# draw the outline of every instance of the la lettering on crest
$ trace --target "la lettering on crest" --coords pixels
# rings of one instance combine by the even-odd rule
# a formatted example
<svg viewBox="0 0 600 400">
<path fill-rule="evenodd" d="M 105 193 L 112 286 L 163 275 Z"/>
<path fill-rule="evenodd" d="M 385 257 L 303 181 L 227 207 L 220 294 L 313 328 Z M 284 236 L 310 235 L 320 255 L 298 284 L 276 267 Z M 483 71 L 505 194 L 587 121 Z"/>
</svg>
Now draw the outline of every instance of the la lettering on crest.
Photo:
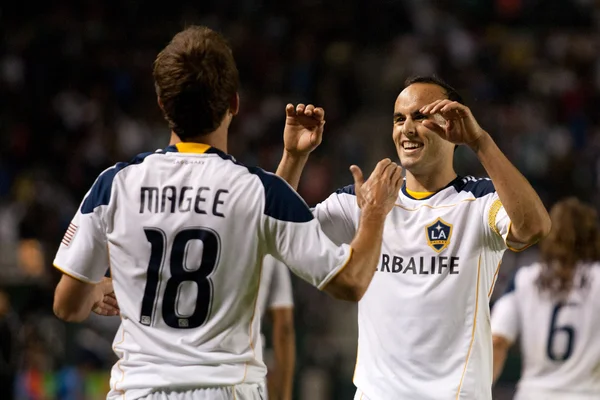
<svg viewBox="0 0 600 400">
<path fill-rule="evenodd" d="M 426 236 L 428 244 L 433 250 L 439 253 L 445 249 L 450 244 L 450 240 L 452 232 L 452 224 L 448 223 L 441 218 L 437 218 L 432 224 L 426 226 Z"/>
</svg>

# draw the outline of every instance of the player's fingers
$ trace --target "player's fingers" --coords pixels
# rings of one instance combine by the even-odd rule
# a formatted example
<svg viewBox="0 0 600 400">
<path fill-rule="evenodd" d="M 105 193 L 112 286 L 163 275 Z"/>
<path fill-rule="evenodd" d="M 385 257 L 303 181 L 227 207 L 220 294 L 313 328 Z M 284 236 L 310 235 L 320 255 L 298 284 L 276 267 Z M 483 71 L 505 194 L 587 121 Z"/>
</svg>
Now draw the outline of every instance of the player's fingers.
<svg viewBox="0 0 600 400">
<path fill-rule="evenodd" d="M 351 167 L 350 165 L 350 171 L 354 179 L 355 185 L 355 189 L 360 189 L 360 188 L 364 182 L 364 176 L 361 169 L 357 166 L 356 165 L 352 165 Z"/>
<path fill-rule="evenodd" d="M 374 175 L 381 175 L 384 171 L 387 166 L 391 163 L 391 160 L 388 158 L 382 159 L 384 160 L 379 161 L 374 170 L 372 173 L 372 177 Z"/>
<path fill-rule="evenodd" d="M 467 107 L 457 102 L 453 102 L 451 103 L 444 105 L 446 106 L 441 107 L 439 112 L 443 114 L 451 113 L 454 115 L 461 117 L 467 116 L 468 112 Z"/>
<path fill-rule="evenodd" d="M 448 106 L 453 103 L 449 100 L 446 99 L 446 100 L 441 101 L 438 103 L 433 107 L 431 109 L 429 112 L 431 114 L 435 114 L 441 111 L 441 109 Z"/>
<path fill-rule="evenodd" d="M 301 103 L 296 106 L 296 113 L 299 114 L 303 114 L 305 109 L 305 105 Z"/>
<path fill-rule="evenodd" d="M 119 307 L 117 300 L 114 298 L 109 296 L 105 296 L 103 300 L 103 301 L 105 304 L 115 308 L 116 309 L 120 308 Z"/>
<path fill-rule="evenodd" d="M 308 116 L 312 116 L 314 112 L 315 106 L 311 104 L 310 104 L 308 105 L 307 105 L 304 111 L 305 115 Z"/>
<path fill-rule="evenodd" d="M 112 279 L 105 279 L 100 283 L 99 284 L 103 294 L 107 294 L 115 292 L 114 291 L 112 281 Z"/>
<path fill-rule="evenodd" d="M 292 117 L 296 116 L 295 108 L 293 104 L 290 103 L 286 105 L 286 117 Z"/>
<path fill-rule="evenodd" d="M 324 121 L 325 112 L 323 108 L 319 107 L 316 107 L 314 110 L 314 116 L 319 120 Z"/>
<path fill-rule="evenodd" d="M 427 105 L 422 107 L 419 111 L 423 114 L 430 114 L 432 109 L 438 104 L 443 101 L 445 100 L 443 99 L 439 99 L 441 100 L 437 100 Z"/>
<path fill-rule="evenodd" d="M 397 176 L 402 174 L 402 168 L 395 163 L 392 163 L 393 165 L 389 175 L 389 180 L 392 184 L 396 179 L 397 181 Z"/>
<path fill-rule="evenodd" d="M 403 177 L 403 168 L 399 166 L 398 166 L 392 178 L 392 185 L 397 193 L 400 189 L 402 185 L 404 180 Z"/>
<path fill-rule="evenodd" d="M 430 120 L 426 120 L 421 123 L 426 127 L 426 128 L 434 132 L 443 138 L 446 138 L 446 129 L 438 124 Z M 447 128 L 450 125 L 446 125 Z"/>
</svg>

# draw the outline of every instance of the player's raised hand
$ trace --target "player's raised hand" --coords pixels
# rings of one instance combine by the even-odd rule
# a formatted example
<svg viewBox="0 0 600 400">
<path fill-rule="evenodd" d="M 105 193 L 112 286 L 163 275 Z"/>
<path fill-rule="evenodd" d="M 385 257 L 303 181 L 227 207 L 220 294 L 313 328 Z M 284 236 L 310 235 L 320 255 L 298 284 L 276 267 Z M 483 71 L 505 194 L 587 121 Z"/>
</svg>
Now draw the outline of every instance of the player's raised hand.
<svg viewBox="0 0 600 400">
<path fill-rule="evenodd" d="M 315 149 L 322 141 L 323 128 L 325 123 L 325 113 L 323 108 L 317 107 L 311 104 L 307 105 L 299 104 L 295 106 L 289 103 L 286 107 L 286 123 L 284 131 L 284 142 L 285 150 L 289 153 L 296 156 L 307 155 Z"/>
<path fill-rule="evenodd" d="M 440 119 L 428 119 L 423 121 L 423 125 L 427 128 L 438 134 L 442 138 L 455 144 L 462 144 L 473 145 L 485 132 L 480 126 L 473 115 L 470 109 L 466 106 L 457 102 L 446 99 L 443 100 L 438 100 L 426 106 L 422 107 L 419 111 L 425 115 L 438 115 L 442 117 L 445 122 Z"/>
<path fill-rule="evenodd" d="M 112 283 L 112 278 L 105 277 L 100 283 L 96 284 L 96 289 L 98 293 L 98 300 L 94 304 L 92 311 L 99 315 L 108 316 L 112 316 L 119 315 L 120 311 L 113 288 Z"/>
<path fill-rule="evenodd" d="M 353 165 L 349 168 L 355 180 L 355 191 L 359 207 L 364 211 L 368 210 L 374 212 L 386 215 L 392 210 L 398 197 L 399 191 L 403 183 L 402 168 L 387 158 L 379 162 L 367 181 L 364 181 L 363 173 L 358 166 Z"/>
</svg>

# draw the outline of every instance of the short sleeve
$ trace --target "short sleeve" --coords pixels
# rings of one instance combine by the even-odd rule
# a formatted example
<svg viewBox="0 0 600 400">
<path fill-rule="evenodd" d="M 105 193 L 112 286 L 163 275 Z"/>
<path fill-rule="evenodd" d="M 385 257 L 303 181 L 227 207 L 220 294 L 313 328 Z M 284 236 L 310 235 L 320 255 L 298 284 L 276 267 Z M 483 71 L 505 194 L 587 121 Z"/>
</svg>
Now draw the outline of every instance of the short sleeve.
<svg viewBox="0 0 600 400">
<path fill-rule="evenodd" d="M 96 283 L 102 280 L 109 266 L 109 258 L 104 219 L 110 196 L 115 171 L 113 167 L 101 174 L 87 194 L 76 214 L 67 228 L 53 263 L 56 268 L 67 275 L 87 283 Z"/>
<path fill-rule="evenodd" d="M 286 266 L 280 262 L 269 256 L 264 259 L 264 264 L 269 263 L 272 276 L 270 282 L 267 295 L 267 309 L 286 308 L 291 308 L 294 306 L 291 281 L 289 272 Z M 263 266 L 264 269 L 267 266 Z"/>
<path fill-rule="evenodd" d="M 529 247 L 529 244 L 524 244 L 508 240 L 508 235 L 510 231 L 511 221 L 503 205 L 496 192 L 494 191 L 487 200 L 487 205 L 485 214 L 487 217 L 487 227 L 494 235 L 494 236 L 503 247 L 515 251 L 522 251 Z"/>
<path fill-rule="evenodd" d="M 326 235 L 336 244 L 351 243 L 356 233 L 360 212 L 356 200 L 354 185 L 349 185 L 338 190 L 332 194 L 324 201 L 320 203 L 313 209 L 313 213 L 319 222 Z"/>
<path fill-rule="evenodd" d="M 345 266 L 350 259 L 353 249 L 347 244 L 337 245 L 326 235 L 308 207 L 301 197 L 284 181 L 275 175 L 253 167 L 250 171 L 259 177 L 264 188 L 265 200 L 261 225 L 259 233 L 267 254 L 271 255 L 289 267 L 292 272 L 304 280 L 320 289 L 324 288 Z"/>
<path fill-rule="evenodd" d="M 514 283 L 510 283 L 507 292 L 497 300 L 492 310 L 491 321 L 491 326 L 492 334 L 496 336 L 501 336 L 513 343 L 519 335 L 519 328 L 518 305 L 516 293 L 514 289 Z"/>
</svg>

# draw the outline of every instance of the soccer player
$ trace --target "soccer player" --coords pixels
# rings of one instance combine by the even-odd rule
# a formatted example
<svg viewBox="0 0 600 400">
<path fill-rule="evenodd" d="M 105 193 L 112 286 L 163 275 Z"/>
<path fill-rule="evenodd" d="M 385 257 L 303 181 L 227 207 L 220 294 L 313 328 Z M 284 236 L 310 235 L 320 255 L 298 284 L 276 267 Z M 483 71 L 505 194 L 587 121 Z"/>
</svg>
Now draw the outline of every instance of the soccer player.
<svg viewBox="0 0 600 400">
<path fill-rule="evenodd" d="M 350 245 L 334 245 L 322 231 L 306 204 L 282 179 L 261 170 L 240 165 L 227 152 L 228 127 L 239 107 L 238 74 L 232 52 L 222 36 L 207 28 L 192 26 L 177 34 L 155 59 L 153 74 L 159 105 L 171 129 L 170 145 L 164 149 L 139 155 L 128 163 L 119 163 L 101 173 L 84 199 L 64 237 L 53 264 L 64 273 L 55 291 L 54 313 L 66 321 L 83 321 L 93 309 L 109 315 L 108 295 L 114 290 L 123 321 L 113 347 L 120 359 L 112 369 L 110 399 L 260 399 L 264 390 L 265 367 L 253 350 L 260 346 L 260 320 L 256 305 L 262 260 L 267 253 L 288 265 L 297 275 L 337 298 L 357 301 L 364 293 L 374 273 L 381 248 L 384 221 L 401 185 L 401 169 L 389 160 L 381 161 L 363 187 L 368 191 L 357 235 Z M 296 115 L 296 130 L 319 135 L 323 125 L 323 109 L 318 109 L 317 116 Z M 103 279 L 107 266 L 111 267 L 112 281 Z M 359 171 L 354 167 L 355 182 L 361 183 Z"/>
<path fill-rule="evenodd" d="M 600 231 L 596 210 L 574 198 L 569 198 L 557 203 L 551 210 L 552 229 L 549 235 L 541 244 L 540 262 L 518 269 L 505 294 L 497 301 L 492 310 L 492 327 L 494 355 L 494 379 L 496 380 L 502 371 L 508 350 L 519 336 L 523 362 L 521 375 L 515 400 L 591 400 L 600 398 L 600 266 Z"/>
<path fill-rule="evenodd" d="M 546 235 L 550 228 L 550 219 L 536 192 L 498 148 L 489 134 L 480 127 L 471 112 L 454 89 L 435 77 L 420 77 L 408 81 L 395 102 L 392 138 L 406 175 L 405 184 L 399 192 L 395 207 L 387 218 L 381 256 L 375 277 L 359 304 L 359 326 L 358 353 L 354 382 L 358 390 L 355 398 L 377 400 L 402 399 L 436 400 L 457 399 L 491 400 L 492 374 L 492 344 L 488 304 L 503 253 L 508 247 L 519 251 Z M 339 190 L 315 207 L 314 213 L 326 234 L 337 244 L 349 243 L 359 227 L 359 219 L 364 211 L 361 186 L 351 185 Z M 286 110 L 290 127 L 284 130 L 285 151 L 277 172 L 296 188 L 308 155 L 322 140 L 316 133 L 304 133 L 300 137 L 294 129 L 296 112 L 313 114 L 313 106 L 288 105 Z M 459 143 L 471 148 L 485 168 L 491 180 L 457 176 L 453 168 L 454 149 Z"/>
<path fill-rule="evenodd" d="M 281 263 L 271 256 L 266 256 L 263 262 L 262 269 L 261 285 L 258 296 L 258 305 L 262 318 L 269 318 L 272 326 L 272 344 L 274 355 L 274 363 L 268 372 L 267 381 L 269 400 L 292 400 L 293 379 L 295 363 L 295 354 L 296 350 L 293 311 L 294 306 L 291 281 L 288 269 Z M 264 346 L 261 350 L 261 360 L 263 354 Z"/>
</svg>

